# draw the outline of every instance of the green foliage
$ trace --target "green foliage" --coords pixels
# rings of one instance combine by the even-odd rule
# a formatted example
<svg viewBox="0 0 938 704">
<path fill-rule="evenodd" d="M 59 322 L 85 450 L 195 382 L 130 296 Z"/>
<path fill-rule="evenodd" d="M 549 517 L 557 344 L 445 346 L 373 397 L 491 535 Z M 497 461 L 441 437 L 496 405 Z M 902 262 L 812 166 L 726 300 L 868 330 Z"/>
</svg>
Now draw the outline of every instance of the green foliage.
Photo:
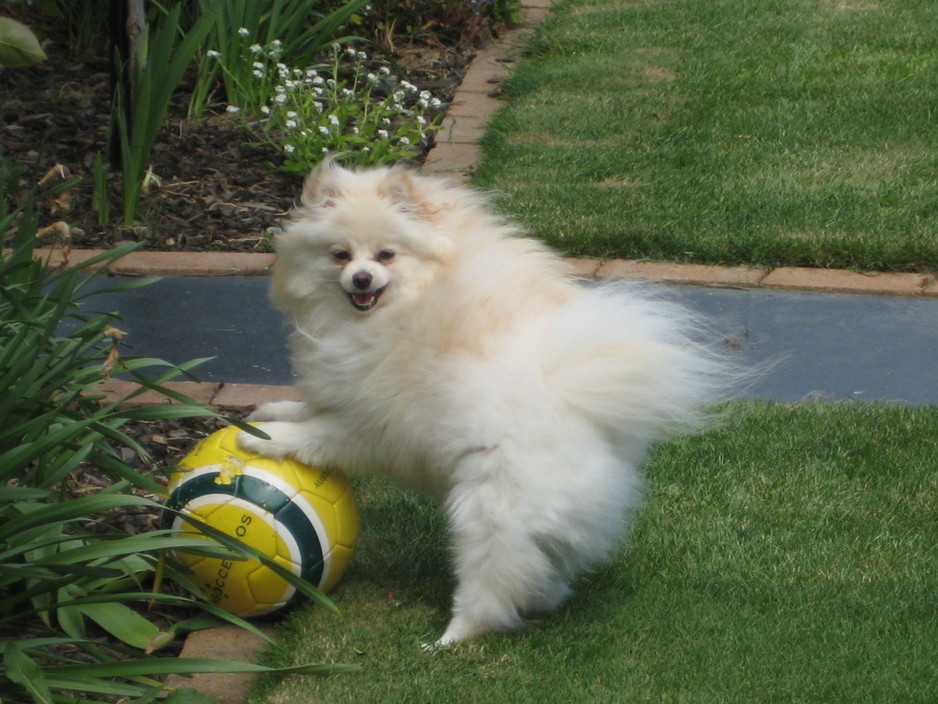
<svg viewBox="0 0 938 704">
<path fill-rule="evenodd" d="M 254 82 L 264 87 L 269 103 L 262 104 L 245 117 L 257 135 L 277 149 L 283 156 L 282 169 L 304 175 L 328 154 L 340 155 L 345 164 L 378 165 L 400 161 L 413 157 L 439 127 L 441 102 L 406 81 L 395 82 L 386 68 L 374 74 L 366 71 L 366 54 L 349 47 L 344 51 L 334 48 L 332 66 L 319 70 L 293 69 L 278 61 L 279 55 L 276 46 L 254 52 Z M 427 116 L 437 111 L 437 117 L 428 120 Z M 250 119 L 261 115 L 265 118 L 259 121 Z"/>
<path fill-rule="evenodd" d="M 19 67 L 32 65 L 47 58 L 35 36 L 29 28 L 13 19 L 5 17 L 0 17 L 0 66 Z"/>
<path fill-rule="evenodd" d="M 259 633 L 255 627 L 206 603 L 199 590 L 165 553 L 178 549 L 236 560 L 260 555 L 206 525 L 200 528 L 215 541 L 175 535 L 165 530 L 128 535 L 118 521 L 129 512 L 163 510 L 149 497 L 164 490 L 148 473 L 124 463 L 120 447 L 146 457 L 146 451 L 126 430 L 130 422 L 215 415 L 211 410 L 164 386 L 199 362 L 176 366 L 158 360 L 121 355 L 115 314 L 89 312 L 95 295 L 86 291 L 92 270 L 128 253 L 135 245 L 119 247 L 79 265 L 51 271 L 35 255 L 37 221 L 34 191 L 13 211 L 1 210 L 0 231 L 13 231 L 12 248 L 0 256 L 0 637 L 4 639 L 0 686 L 5 704 L 45 703 L 99 695 L 148 702 L 162 692 L 162 685 L 150 676 L 163 673 L 271 671 L 254 665 L 151 656 L 186 631 L 227 621 Z M 123 372 L 139 383 L 125 398 L 107 401 L 97 389 L 101 381 L 112 373 Z M 145 604 L 168 610 L 203 612 L 163 630 L 145 615 Z M 176 400 L 172 404 L 136 407 L 125 403 L 146 390 L 156 390 Z M 78 478 L 90 472 L 108 481 L 98 493 L 79 495 L 73 489 Z M 194 596 L 161 593 L 153 578 L 162 571 Z M 306 595 L 332 606 L 315 588 L 289 575 L 289 579 Z M 322 674 L 344 670 L 343 666 L 301 666 L 295 672 Z M 137 280 L 97 290 L 114 291 L 145 285 L 149 280 Z M 263 556 L 264 563 L 286 576 L 287 571 Z M 73 185 L 66 183 L 42 195 L 49 197 Z"/>
<path fill-rule="evenodd" d="M 349 21 L 365 4 L 368 0 L 351 0 L 324 14 L 312 8 L 318 4 L 302 0 L 198 0 L 202 15 L 214 14 L 211 31 L 205 40 L 189 110 L 190 116 L 200 116 L 210 92 L 220 72 L 226 103 L 244 108 L 258 107 L 273 96 L 269 95 L 257 102 L 257 82 L 253 75 L 253 47 L 276 47 L 279 59 L 304 69 L 315 64 L 325 50 L 354 38 L 337 36 Z"/>
<path fill-rule="evenodd" d="M 108 201 L 108 190 L 107 167 L 103 158 L 100 152 L 96 152 L 92 165 L 92 174 L 94 182 L 94 189 L 92 193 L 91 205 L 97 216 L 99 225 L 106 227 L 110 221 L 110 211 Z"/>
<path fill-rule="evenodd" d="M 494 33 L 503 27 L 512 25 L 519 20 L 522 3 L 518 0 L 372 0 L 363 11 L 353 18 L 353 26 L 359 27 L 361 32 L 388 49 L 393 49 L 395 42 L 428 42 L 432 43 L 480 45 Z"/>
<path fill-rule="evenodd" d="M 182 4 L 176 4 L 161 16 L 149 33 L 145 55 L 131 61 L 132 65 L 121 67 L 128 80 L 122 82 L 123 87 L 129 84 L 130 90 L 118 88 L 115 97 L 116 131 L 121 144 L 123 188 L 123 218 L 125 226 L 132 226 L 137 215 L 151 151 L 165 120 L 171 98 L 193 58 L 213 25 L 213 14 L 207 13 L 198 18 L 192 26 L 184 31 L 180 25 Z"/>
</svg>

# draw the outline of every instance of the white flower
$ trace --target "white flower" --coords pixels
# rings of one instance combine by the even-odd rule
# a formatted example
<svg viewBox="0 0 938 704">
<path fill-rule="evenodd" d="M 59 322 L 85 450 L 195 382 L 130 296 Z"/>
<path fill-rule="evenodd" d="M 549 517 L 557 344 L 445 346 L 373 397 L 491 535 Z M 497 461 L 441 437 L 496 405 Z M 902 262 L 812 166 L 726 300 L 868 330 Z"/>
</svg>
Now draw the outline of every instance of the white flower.
<svg viewBox="0 0 938 704">
<path fill-rule="evenodd" d="M 329 137 L 330 133 L 328 129 L 324 126 L 320 126 L 319 128 L 319 132 L 322 137 Z"/>
<path fill-rule="evenodd" d="M 418 93 L 419 89 L 414 85 L 405 80 L 401 81 L 400 85 L 403 90 L 408 93 Z"/>
<path fill-rule="evenodd" d="M 429 107 L 434 110 L 438 110 L 442 108 L 442 103 L 438 98 L 433 98 L 429 103 Z"/>
<path fill-rule="evenodd" d="M 256 69 L 252 71 L 252 75 L 257 79 L 263 79 L 264 75 L 264 73 L 260 70 Z"/>
<path fill-rule="evenodd" d="M 384 76 L 388 76 L 391 72 L 389 68 L 384 66 L 381 66 L 378 71 L 379 75 Z"/>
<path fill-rule="evenodd" d="M 312 69 L 308 69 L 305 74 L 307 79 L 313 79 L 318 77 L 318 73 L 317 71 Z"/>
<path fill-rule="evenodd" d="M 298 125 L 296 121 L 292 119 L 288 119 L 285 123 L 285 126 L 290 129 L 296 129 Z"/>
<path fill-rule="evenodd" d="M 419 93 L 419 98 L 423 100 L 427 100 L 428 101 L 432 97 L 430 92 L 425 90 Z"/>
<path fill-rule="evenodd" d="M 236 114 L 240 112 L 240 108 L 238 106 L 232 105 L 228 105 L 226 109 L 228 113 Z"/>
<path fill-rule="evenodd" d="M 288 98 L 285 93 L 278 92 L 278 94 L 274 96 L 274 102 L 281 105 L 286 102 Z"/>
<path fill-rule="evenodd" d="M 283 147 L 283 151 L 288 154 L 293 154 L 296 150 L 295 146 L 291 144 L 285 144 Z"/>
<path fill-rule="evenodd" d="M 281 85 L 277 85 L 274 89 L 275 93 L 279 94 L 283 94 L 287 92 L 285 86 Z"/>
<path fill-rule="evenodd" d="M 390 118 L 384 117 L 381 121 L 383 125 L 389 126 L 391 123 L 391 122 Z"/>
<path fill-rule="evenodd" d="M 249 47 L 250 52 L 256 55 L 262 53 L 263 49 L 260 44 L 254 44 Z"/>
<path fill-rule="evenodd" d="M 409 138 L 405 137 L 401 137 L 399 141 L 400 144 L 406 146 L 411 144 Z"/>
<path fill-rule="evenodd" d="M 421 116 L 416 116 L 416 122 L 420 125 L 424 127 L 427 123 L 426 119 Z"/>
<path fill-rule="evenodd" d="M 349 57 L 354 58 L 355 58 L 357 54 L 356 50 L 352 47 L 347 47 L 346 49 L 346 53 Z"/>
<path fill-rule="evenodd" d="M 217 59 L 221 57 L 221 53 L 215 50 L 208 50 L 206 53 L 206 57 L 210 59 Z"/>
<path fill-rule="evenodd" d="M 252 68 L 256 70 L 262 70 L 266 67 L 263 63 L 259 62 L 253 62 L 252 64 Z"/>
<path fill-rule="evenodd" d="M 338 126 L 340 123 L 339 119 L 336 115 L 332 114 L 331 113 L 328 117 L 328 121 L 334 126 Z"/>
<path fill-rule="evenodd" d="M 286 117 L 290 119 L 296 119 L 298 116 L 297 112 L 293 111 L 289 111 L 286 113 Z"/>
<path fill-rule="evenodd" d="M 328 148 L 324 147 L 320 151 L 324 154 L 328 154 L 329 152 Z"/>
<path fill-rule="evenodd" d="M 368 73 L 366 79 L 368 84 L 373 85 L 377 84 L 380 81 L 377 75 L 373 73 Z"/>
<path fill-rule="evenodd" d="M 352 133 L 355 135 L 359 135 L 360 131 L 359 127 L 355 126 L 354 128 L 353 126 Z"/>
<path fill-rule="evenodd" d="M 354 92 L 351 90 L 347 88 L 343 88 L 341 92 L 341 94 L 343 98 L 350 99 L 354 97 Z"/>
<path fill-rule="evenodd" d="M 240 27 L 237 32 L 240 36 L 245 37 L 246 37 L 250 35 L 250 31 L 246 28 L 244 27 Z"/>
<path fill-rule="evenodd" d="M 322 86 L 326 83 L 322 77 L 317 76 L 312 79 L 311 84 L 314 86 Z"/>
<path fill-rule="evenodd" d="M 378 138 L 383 139 L 387 139 L 389 135 L 387 131 L 385 130 L 378 130 L 376 134 L 377 134 Z"/>
<path fill-rule="evenodd" d="M 317 111 L 317 112 L 322 113 L 324 110 L 322 103 L 314 102 L 313 105 Z"/>
<path fill-rule="evenodd" d="M 265 115 L 270 115 L 271 111 L 270 107 L 265 105 L 260 107 L 260 111 Z"/>
</svg>

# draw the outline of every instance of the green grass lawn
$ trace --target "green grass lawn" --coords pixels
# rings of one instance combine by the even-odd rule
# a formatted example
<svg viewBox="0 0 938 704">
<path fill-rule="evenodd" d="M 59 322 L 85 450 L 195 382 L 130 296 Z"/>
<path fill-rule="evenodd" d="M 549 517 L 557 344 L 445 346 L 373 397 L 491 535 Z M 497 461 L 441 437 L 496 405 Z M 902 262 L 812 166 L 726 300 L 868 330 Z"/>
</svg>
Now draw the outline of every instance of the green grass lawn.
<svg viewBox="0 0 938 704">
<path fill-rule="evenodd" d="M 938 12 L 932 0 L 561 0 L 539 29 L 528 57 L 519 63 L 509 84 L 505 106 L 489 128 L 477 183 L 501 194 L 500 208 L 559 249 L 572 254 L 732 264 L 826 266 L 876 270 L 938 271 Z"/>
<path fill-rule="evenodd" d="M 429 655 L 418 644 L 435 638 L 446 623 L 450 590 L 444 524 L 434 506 L 377 480 L 358 483 L 365 531 L 351 571 L 334 595 L 344 615 L 337 617 L 315 607 L 297 609 L 285 618 L 271 658 L 281 665 L 296 662 L 349 662 L 362 664 L 363 672 L 320 679 L 303 677 L 264 681 L 249 701 L 255 704 L 283 704 L 387 702 L 518 704 L 621 702 L 809 702 L 934 703 L 938 665 L 938 408 L 912 409 L 873 404 L 785 405 L 742 402 L 730 405 L 724 424 L 713 432 L 659 446 L 648 466 L 649 497 L 628 548 L 610 565 L 583 579 L 567 607 L 512 634 L 491 636 Z"/>
</svg>

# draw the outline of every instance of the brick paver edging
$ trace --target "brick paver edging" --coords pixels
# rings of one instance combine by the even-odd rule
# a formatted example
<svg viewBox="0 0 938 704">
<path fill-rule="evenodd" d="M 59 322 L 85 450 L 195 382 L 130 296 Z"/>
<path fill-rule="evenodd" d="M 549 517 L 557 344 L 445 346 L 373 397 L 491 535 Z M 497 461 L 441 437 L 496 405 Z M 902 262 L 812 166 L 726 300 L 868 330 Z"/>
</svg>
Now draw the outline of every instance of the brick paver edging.
<svg viewBox="0 0 938 704">
<path fill-rule="evenodd" d="M 724 287 L 814 291 L 819 292 L 938 297 L 938 279 L 932 274 L 891 272 L 863 273 L 847 270 L 786 267 L 771 269 L 739 266 L 734 267 L 631 260 L 569 259 L 578 274 L 588 278 L 628 278 L 659 282 Z M 107 270 L 114 275 L 143 276 L 267 276 L 276 255 L 263 253 L 134 252 L 107 266 Z M 103 250 L 40 250 L 39 255 L 55 266 L 68 262 L 74 266 L 100 254 Z"/>
</svg>

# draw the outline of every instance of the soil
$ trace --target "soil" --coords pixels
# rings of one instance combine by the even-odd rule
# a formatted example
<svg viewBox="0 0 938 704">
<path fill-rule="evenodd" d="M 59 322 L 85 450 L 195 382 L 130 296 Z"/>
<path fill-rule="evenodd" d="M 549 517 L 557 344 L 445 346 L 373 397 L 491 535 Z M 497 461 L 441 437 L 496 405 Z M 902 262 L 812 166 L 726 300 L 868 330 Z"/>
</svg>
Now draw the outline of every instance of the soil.
<svg viewBox="0 0 938 704">
<path fill-rule="evenodd" d="M 3 70 L 0 74 L 0 168 L 5 158 L 22 168 L 21 184 L 31 184 L 46 178 L 80 177 L 80 183 L 58 199 L 45 203 L 40 217 L 43 227 L 62 221 L 67 224 L 69 246 L 79 248 L 108 248 L 127 240 L 142 241 L 144 249 L 187 251 L 267 251 L 270 228 L 275 228 L 294 203 L 303 179 L 276 169 L 278 155 L 269 147 L 252 144 L 251 135 L 236 117 L 225 114 L 221 105 L 208 117 L 193 121 L 185 118 L 188 96 L 185 81 L 178 91 L 151 158 L 152 171 L 159 181 L 143 195 L 138 224 L 130 228 L 118 226 L 121 212 L 119 174 L 109 174 L 110 224 L 102 227 L 92 207 L 95 155 L 106 159 L 111 106 L 111 80 L 106 48 L 102 56 L 71 58 L 51 26 L 41 27 L 42 15 L 25 18 L 39 37 L 54 37 L 43 44 L 49 59 L 32 67 Z M 446 103 L 450 101 L 474 50 L 469 46 L 426 45 L 396 47 L 392 65 L 404 73 L 402 77 Z"/>
</svg>

